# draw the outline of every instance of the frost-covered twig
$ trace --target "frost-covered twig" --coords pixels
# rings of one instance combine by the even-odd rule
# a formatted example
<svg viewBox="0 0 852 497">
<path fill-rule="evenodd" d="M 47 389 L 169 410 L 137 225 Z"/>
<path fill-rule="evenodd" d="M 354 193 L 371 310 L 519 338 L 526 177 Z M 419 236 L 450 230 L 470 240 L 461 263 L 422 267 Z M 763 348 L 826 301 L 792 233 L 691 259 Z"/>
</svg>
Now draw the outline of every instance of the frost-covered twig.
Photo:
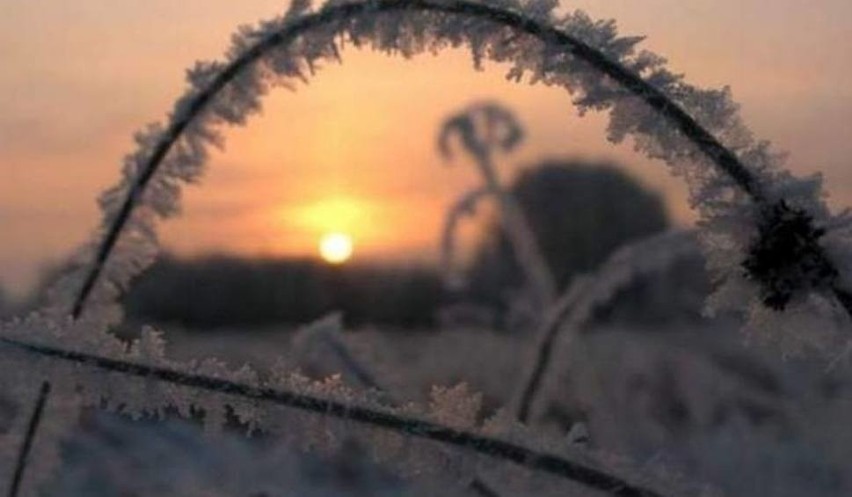
<svg viewBox="0 0 852 497">
<path fill-rule="evenodd" d="M 34 407 L 28 422 L 24 439 L 20 448 L 18 454 L 8 493 L 8 497 L 17 497 L 28 463 L 33 443 L 42 420 L 45 406 L 49 397 L 51 387 L 49 382 L 46 381 L 41 384 Z"/>
<path fill-rule="evenodd" d="M 577 276 L 569 288 L 549 311 L 536 332 L 537 341 L 529 370 L 515 399 L 516 417 L 521 423 L 528 423 L 546 372 L 550 365 L 556 341 L 561 332 L 574 333 L 590 318 L 594 310 L 609 301 L 618 291 L 634 281 L 637 277 L 663 269 L 682 257 L 697 253 L 699 249 L 694 233 L 687 231 L 673 231 L 651 236 L 631 243 L 615 251 L 594 274 Z"/>
<path fill-rule="evenodd" d="M 134 219 L 133 236 L 151 245 L 154 218 L 174 214 L 179 183 L 196 179 L 206 159 L 206 145 L 218 142 L 215 126 L 223 123 L 240 124 L 260 106 L 258 99 L 269 76 L 306 79 L 306 66 L 312 73 L 318 59 L 340 57 L 336 35 L 347 34 L 358 46 L 366 39 L 382 50 L 410 55 L 419 51 L 469 43 L 477 62 L 485 57 L 514 63 L 509 76 L 516 79 L 529 70 L 537 80 L 582 93 L 575 102 L 583 110 L 611 109 L 610 138 L 621 141 L 627 133 L 637 135 L 645 152 L 669 162 L 677 173 L 689 179 L 694 203 L 710 218 L 743 218 L 760 219 L 738 196 L 729 194 L 737 188 L 758 205 L 771 206 L 793 181 L 775 170 L 777 162 L 764 143 L 754 141 L 742 125 L 727 91 L 697 90 L 663 68 L 664 59 L 645 51 L 635 54 L 634 47 L 641 37 L 618 38 L 613 23 L 595 23 L 581 13 L 558 17 L 553 12 L 556 1 L 515 2 L 511 0 L 489 3 L 472 0 L 374 0 L 332 3 L 311 14 L 305 2 L 297 2 L 288 16 L 239 35 L 227 63 L 202 64 L 190 73 L 191 89 L 178 103 L 167 127 L 154 127 L 139 137 L 140 151 L 129 157 L 125 181 L 104 198 L 104 229 L 87 270 L 64 285 L 76 285 L 72 313 L 79 317 L 125 227 Z M 110 284 L 119 288 L 147 263 L 145 256 L 127 256 L 109 278 Z M 757 235 L 735 223 L 715 225 L 718 232 L 735 240 L 727 247 L 742 251 L 745 245 L 756 243 Z M 721 257 L 728 263 L 721 269 L 733 276 L 739 275 L 742 258 Z M 828 285 L 850 311 L 852 301 L 837 283 Z M 131 216 L 139 203 L 150 203 L 150 212 Z M 170 173 L 159 181 L 152 181 L 161 167 Z M 800 203 L 809 205 L 814 194 L 807 193 Z M 265 56 L 270 59 L 263 68 L 253 69 Z M 156 185 L 157 195 L 142 195 Z M 711 163 L 722 175 L 705 167 Z"/>
<path fill-rule="evenodd" d="M 509 461 L 527 468 L 542 471 L 618 497 L 661 497 L 660 493 L 642 486 L 634 485 L 623 479 L 599 469 L 572 461 L 560 456 L 543 452 L 510 442 L 432 422 L 376 409 L 306 394 L 259 386 L 162 367 L 154 366 L 42 345 L 22 342 L 8 337 L 0 337 L 0 344 L 41 357 L 68 362 L 89 368 L 222 394 L 271 403 L 312 413 L 356 422 L 468 450 L 500 460 Z"/>
</svg>

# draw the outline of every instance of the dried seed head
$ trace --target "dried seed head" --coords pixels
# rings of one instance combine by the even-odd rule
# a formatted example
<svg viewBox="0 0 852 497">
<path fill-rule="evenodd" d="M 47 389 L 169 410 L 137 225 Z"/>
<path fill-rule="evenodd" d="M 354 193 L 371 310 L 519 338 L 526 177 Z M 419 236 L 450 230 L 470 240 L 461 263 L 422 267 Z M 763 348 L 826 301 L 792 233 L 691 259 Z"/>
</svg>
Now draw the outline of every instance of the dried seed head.
<svg viewBox="0 0 852 497">
<path fill-rule="evenodd" d="M 758 229 L 758 237 L 750 248 L 742 265 L 748 278 L 760 285 L 761 297 L 765 305 L 776 310 L 784 310 L 791 299 L 807 290 L 816 289 L 828 289 L 833 286 L 838 276 L 838 271 L 832 265 L 819 241 L 825 233 L 824 229 L 814 226 L 813 217 L 802 209 L 791 207 L 783 200 L 764 210 Z"/>
</svg>

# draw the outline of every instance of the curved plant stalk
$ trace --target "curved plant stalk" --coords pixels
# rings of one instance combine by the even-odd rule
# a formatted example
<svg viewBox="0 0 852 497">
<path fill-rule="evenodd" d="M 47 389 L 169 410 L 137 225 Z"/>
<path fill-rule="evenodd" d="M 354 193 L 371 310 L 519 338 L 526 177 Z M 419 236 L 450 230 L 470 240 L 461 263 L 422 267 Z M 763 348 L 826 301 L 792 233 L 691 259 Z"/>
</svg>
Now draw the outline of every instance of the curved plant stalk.
<svg viewBox="0 0 852 497">
<path fill-rule="evenodd" d="M 35 404 L 26 429 L 25 436 L 18 454 L 12 478 L 7 495 L 9 497 L 17 497 L 22 483 L 29 460 L 33 444 L 37 433 L 42 421 L 45 407 L 47 403 L 51 387 L 50 382 L 44 381 L 41 386 L 38 393 Z"/>
<path fill-rule="evenodd" d="M 546 309 L 551 305 L 556 293 L 556 285 L 547 264 L 536 242 L 536 237 L 516 199 L 501 185 L 495 163 L 495 154 L 500 151 L 509 151 L 517 146 L 523 139 L 523 131 L 512 112 L 498 104 L 488 102 L 472 105 L 465 110 L 448 118 L 441 127 L 438 144 L 444 158 L 451 158 L 450 138 L 458 136 L 464 148 L 473 158 L 484 181 L 483 192 L 495 197 L 500 211 L 500 224 L 513 249 L 518 262 L 525 275 L 526 283 L 533 296 L 537 309 Z"/>
<path fill-rule="evenodd" d="M 515 413 L 519 423 L 528 423 L 541 388 L 545 374 L 550 365 L 555 345 L 560 333 L 575 333 L 591 316 L 593 311 L 610 300 L 616 292 L 633 282 L 639 276 L 663 269 L 678 259 L 698 252 L 698 246 L 694 233 L 687 231 L 672 231 L 644 238 L 636 242 L 630 243 L 613 253 L 594 274 L 578 276 L 568 289 L 548 311 L 536 333 L 538 339 L 529 371 L 519 389 L 515 399 Z"/>
<path fill-rule="evenodd" d="M 530 469 L 541 471 L 617 497 L 663 497 L 659 492 L 628 482 L 624 479 L 601 470 L 568 459 L 488 436 L 390 412 L 310 395 L 249 384 L 162 367 L 154 366 L 42 345 L 22 342 L 8 337 L 0 337 L 0 344 L 35 356 L 73 363 L 87 368 L 222 394 L 268 403 L 393 431 L 463 449 L 500 460 L 511 462 Z"/>
<path fill-rule="evenodd" d="M 142 165 L 136 178 L 113 218 L 106 222 L 104 235 L 73 304 L 72 315 L 78 319 L 126 223 L 130 220 L 131 214 L 165 158 L 188 127 L 229 83 L 273 49 L 293 43 L 298 37 L 311 31 L 353 19 L 391 12 L 443 13 L 488 22 L 540 40 L 556 53 L 563 53 L 582 61 L 642 101 L 677 129 L 752 199 L 759 205 L 769 205 L 769 200 L 755 176 L 732 152 L 660 90 L 636 73 L 611 60 L 599 50 L 548 23 L 504 7 L 463 0 L 449 2 L 437 0 L 367 0 L 355 2 L 331 4 L 314 13 L 305 14 L 285 23 L 281 29 L 258 41 L 231 61 L 213 76 L 204 89 L 187 101 L 181 112 L 172 119 L 164 133 Z M 852 295 L 842 291 L 835 285 L 832 289 L 852 315 Z"/>
</svg>

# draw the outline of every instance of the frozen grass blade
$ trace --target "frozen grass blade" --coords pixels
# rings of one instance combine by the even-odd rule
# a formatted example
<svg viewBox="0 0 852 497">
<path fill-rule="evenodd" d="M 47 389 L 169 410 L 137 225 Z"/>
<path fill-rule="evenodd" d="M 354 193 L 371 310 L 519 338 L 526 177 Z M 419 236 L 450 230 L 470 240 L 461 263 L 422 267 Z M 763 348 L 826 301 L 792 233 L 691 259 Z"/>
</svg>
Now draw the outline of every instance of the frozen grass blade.
<svg viewBox="0 0 852 497">
<path fill-rule="evenodd" d="M 381 428 L 471 451 L 500 460 L 512 462 L 527 468 L 551 474 L 617 497 L 663 497 L 660 493 L 645 487 L 634 485 L 624 479 L 601 470 L 554 455 L 509 442 L 432 422 L 309 395 L 240 383 L 233 381 L 99 356 L 90 354 L 23 342 L 0 336 L 0 344 L 39 356 L 78 364 L 105 371 L 264 402 Z"/>
<path fill-rule="evenodd" d="M 629 244 L 616 251 L 595 273 L 589 276 L 579 275 L 569 288 L 547 313 L 536 333 L 538 341 L 530 370 L 516 400 L 516 415 L 519 422 L 527 424 L 536 401 L 546 372 L 551 363 L 554 347 L 561 331 L 571 331 L 576 333 L 577 328 L 587 321 L 595 308 L 605 303 L 621 288 L 634 281 L 637 276 L 658 270 L 681 257 L 698 252 L 698 247 L 693 233 L 675 231 L 651 236 Z"/>
</svg>

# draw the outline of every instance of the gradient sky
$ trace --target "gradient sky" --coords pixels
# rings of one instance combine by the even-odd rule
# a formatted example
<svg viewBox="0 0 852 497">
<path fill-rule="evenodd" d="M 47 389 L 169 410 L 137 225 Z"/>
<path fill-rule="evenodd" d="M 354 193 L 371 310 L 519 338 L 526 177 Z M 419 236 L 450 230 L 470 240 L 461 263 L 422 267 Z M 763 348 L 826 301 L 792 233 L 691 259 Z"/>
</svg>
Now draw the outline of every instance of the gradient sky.
<svg viewBox="0 0 852 497">
<path fill-rule="evenodd" d="M 185 216 L 164 226 L 164 245 L 182 253 L 229 250 L 249 254 L 310 254 L 323 231 L 341 230 L 353 233 L 359 256 L 428 257 L 435 252 L 442 213 L 455 196 L 478 183 L 471 167 L 463 161 L 445 168 L 434 150 L 434 138 L 443 116 L 477 99 L 496 98 L 513 108 L 530 133 L 525 147 L 506 161 L 504 175 L 509 178 L 517 166 L 545 157 L 574 156 L 614 158 L 629 163 L 629 170 L 645 184 L 665 194 L 673 217 L 685 224 L 693 218 L 684 203 L 684 186 L 668 177 L 665 168 L 635 155 L 629 143 L 617 146 L 605 142 L 603 116 L 578 117 L 564 91 L 504 82 L 504 68 L 494 65 L 475 73 L 465 53 L 451 52 L 409 60 L 350 50 L 344 53 L 344 66 L 328 66 L 296 94 L 281 90 L 267 98 L 265 113 L 246 127 L 229 132 L 227 152 L 215 155 L 203 185 L 190 189 L 185 198 Z M 219 58 L 235 26 L 269 17 L 285 9 L 282 0 L 3 0 L 0 4 L 0 227 L 0 284 L 21 293 L 45 263 L 56 261 L 87 237 L 98 221 L 95 196 L 117 178 L 121 157 L 132 148 L 131 135 L 146 123 L 161 119 L 183 89 L 184 70 L 196 60 Z M 623 33 L 648 35 L 645 46 L 669 58 L 671 68 L 700 86 L 730 85 L 752 131 L 790 153 L 789 167 L 799 174 L 824 171 L 833 207 L 852 205 L 852 2 L 846 0 L 580 0 L 562 2 L 566 8 L 582 8 L 596 18 L 616 18 Z"/>
</svg>

